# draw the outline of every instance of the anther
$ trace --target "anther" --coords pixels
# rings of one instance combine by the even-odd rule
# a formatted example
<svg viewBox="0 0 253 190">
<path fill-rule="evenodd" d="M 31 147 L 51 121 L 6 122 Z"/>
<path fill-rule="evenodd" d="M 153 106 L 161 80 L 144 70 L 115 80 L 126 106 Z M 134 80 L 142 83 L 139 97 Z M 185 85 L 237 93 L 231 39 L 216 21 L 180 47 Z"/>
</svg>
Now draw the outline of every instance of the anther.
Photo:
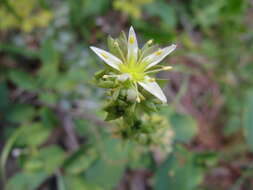
<svg viewBox="0 0 253 190">
<path fill-rule="evenodd" d="M 151 45 L 153 43 L 153 39 L 151 39 L 146 43 L 149 45 Z"/>
<path fill-rule="evenodd" d="M 104 79 L 109 78 L 119 77 L 117 76 L 119 75 L 103 75 L 103 77 Z"/>
<path fill-rule="evenodd" d="M 165 71 L 172 69 L 174 67 L 170 66 L 166 66 L 161 69 Z"/>
</svg>

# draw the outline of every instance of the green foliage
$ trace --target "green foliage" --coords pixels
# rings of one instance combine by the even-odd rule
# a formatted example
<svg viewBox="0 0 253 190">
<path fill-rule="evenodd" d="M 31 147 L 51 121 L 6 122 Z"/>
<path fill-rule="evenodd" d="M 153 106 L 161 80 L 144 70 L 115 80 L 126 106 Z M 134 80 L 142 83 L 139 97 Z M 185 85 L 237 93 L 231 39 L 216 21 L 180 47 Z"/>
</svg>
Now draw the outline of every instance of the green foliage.
<svg viewBox="0 0 253 190">
<path fill-rule="evenodd" d="M 243 125 L 244 133 L 245 137 L 251 151 L 253 151 L 253 99 L 252 92 L 250 92 L 246 100 L 244 109 L 243 120 Z"/>
<path fill-rule="evenodd" d="M 184 189 L 191 190 L 195 190 L 199 184 L 200 184 L 203 179 L 203 167 L 199 164 L 196 161 L 198 156 L 181 148 L 178 148 L 180 149 L 176 151 L 171 155 L 168 158 L 161 166 L 157 171 L 155 177 L 155 186 L 154 186 L 156 190 L 170 189 L 186 190 Z"/>
<path fill-rule="evenodd" d="M 170 4 L 166 4 L 168 3 L 161 1 L 157 1 L 159 2 L 154 2 L 150 4 L 145 6 L 145 9 L 150 16 L 156 16 L 160 18 L 162 22 L 161 21 L 161 25 L 164 29 L 165 30 L 167 29 L 171 30 L 175 28 L 177 21 L 175 8 Z"/>
<path fill-rule="evenodd" d="M 174 112 L 171 116 L 170 114 L 170 121 L 173 129 L 176 135 L 175 138 L 176 141 L 187 143 L 197 134 L 197 125 L 195 120 L 189 116 L 187 115 L 183 115 L 175 113 Z"/>
<path fill-rule="evenodd" d="M 152 2 L 154 0 L 122 0 L 124 1 L 118 0 L 114 0 L 113 5 L 116 10 L 119 10 L 126 14 L 131 16 L 132 17 L 137 18 L 137 19 L 141 17 L 141 10 L 142 6 L 148 4 Z"/>
<path fill-rule="evenodd" d="M 37 188 L 38 188 L 39 185 L 46 179 L 47 175 L 46 173 L 18 173 L 10 179 L 6 187 L 7 190 L 13 190 L 17 189 L 24 190 L 33 190 Z"/>
<path fill-rule="evenodd" d="M 121 144 L 118 141 L 114 140 L 106 140 L 101 147 L 104 151 L 100 158 L 96 161 L 92 167 L 90 167 L 86 174 L 86 179 L 91 183 L 96 184 L 105 189 L 111 189 L 116 186 L 118 182 L 121 178 L 122 176 L 127 163 L 126 160 L 128 152 L 128 147 L 123 148 Z M 110 171 L 109 174 L 108 176 L 108 171 Z M 99 172 L 99 176 L 97 175 Z"/>
<path fill-rule="evenodd" d="M 28 146 L 35 147 L 40 145 L 46 141 L 49 136 L 51 132 L 50 128 L 46 128 L 40 123 L 34 123 L 30 125 L 28 124 L 24 124 L 26 125 L 21 127 L 25 128 L 24 132 L 21 134 L 19 139 L 18 140 L 18 144 L 21 146 Z"/>
<path fill-rule="evenodd" d="M 52 14 L 50 11 L 41 9 L 34 14 L 34 10 L 37 9 L 39 5 L 36 0 L 22 0 L 18 1 L 10 0 L 3 0 L 1 4 L 0 11 L 0 30 L 6 30 L 16 28 L 23 30 L 25 32 L 30 32 L 36 27 L 46 27 L 52 18 Z"/>
</svg>

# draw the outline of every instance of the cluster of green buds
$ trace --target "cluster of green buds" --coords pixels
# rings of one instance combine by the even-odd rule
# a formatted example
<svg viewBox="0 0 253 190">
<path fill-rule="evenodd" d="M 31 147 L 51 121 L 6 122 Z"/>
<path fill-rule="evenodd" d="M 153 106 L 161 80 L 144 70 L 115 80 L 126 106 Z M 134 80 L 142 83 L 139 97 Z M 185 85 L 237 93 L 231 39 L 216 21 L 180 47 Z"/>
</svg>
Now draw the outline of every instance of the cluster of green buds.
<svg viewBox="0 0 253 190">
<path fill-rule="evenodd" d="M 154 74 L 160 71 L 166 71 L 173 68 L 170 66 L 157 66 L 161 61 L 177 47 L 174 44 L 161 49 L 150 40 L 140 48 L 138 46 L 137 39 L 133 27 L 131 27 L 127 38 L 124 32 L 116 40 L 108 36 L 108 44 L 109 52 L 96 47 L 90 47 L 106 64 L 106 68 L 103 70 L 96 73 L 94 79 L 95 84 L 103 88 L 107 89 L 108 100 L 104 108 L 107 113 L 106 121 L 117 120 L 118 128 L 117 133 L 124 139 L 133 139 L 139 142 L 145 142 L 145 144 L 151 144 L 154 142 L 154 138 L 149 138 L 147 134 L 155 134 L 159 129 L 159 127 L 149 127 L 153 124 L 147 119 L 145 119 L 148 115 L 151 116 L 153 112 L 156 112 L 160 105 L 166 104 L 167 100 L 159 85 L 163 80 L 154 78 Z"/>
<path fill-rule="evenodd" d="M 116 125 L 116 126 L 112 131 L 114 136 L 120 138 L 124 140 L 131 140 L 136 142 L 141 145 L 147 145 L 150 149 L 160 147 L 163 151 L 167 152 L 167 153 L 171 151 L 171 149 L 173 141 L 174 133 L 168 122 L 167 118 L 158 114 L 154 114 L 148 115 L 149 114 L 145 114 L 140 117 L 141 118 L 136 119 L 134 123 L 131 125 L 126 124 L 125 122 L 120 119 L 115 121 Z"/>
</svg>

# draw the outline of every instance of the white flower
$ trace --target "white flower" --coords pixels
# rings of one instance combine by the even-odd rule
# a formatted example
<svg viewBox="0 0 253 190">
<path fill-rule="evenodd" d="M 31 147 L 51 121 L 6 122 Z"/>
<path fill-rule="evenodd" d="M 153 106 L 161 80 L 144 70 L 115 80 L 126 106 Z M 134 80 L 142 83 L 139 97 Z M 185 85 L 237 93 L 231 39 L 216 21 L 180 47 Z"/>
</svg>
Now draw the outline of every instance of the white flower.
<svg viewBox="0 0 253 190">
<path fill-rule="evenodd" d="M 136 35 L 134 31 L 133 27 L 130 27 L 127 44 L 127 54 L 125 57 L 120 49 L 122 55 L 121 59 L 112 54 L 106 51 L 96 47 L 90 47 L 103 61 L 111 67 L 116 70 L 121 74 L 117 75 L 107 75 L 103 77 L 116 77 L 122 80 L 126 80 L 129 78 L 137 92 L 137 101 L 141 101 L 138 95 L 138 88 L 137 84 L 138 84 L 157 98 L 163 102 L 167 102 L 166 97 L 161 89 L 154 79 L 148 76 L 149 73 L 157 72 L 163 70 L 168 70 L 173 67 L 168 66 L 161 69 L 149 70 L 160 62 L 169 54 L 176 48 L 176 45 L 171 45 L 162 49 L 160 49 L 149 55 L 144 57 L 139 56 L 139 50 Z"/>
</svg>

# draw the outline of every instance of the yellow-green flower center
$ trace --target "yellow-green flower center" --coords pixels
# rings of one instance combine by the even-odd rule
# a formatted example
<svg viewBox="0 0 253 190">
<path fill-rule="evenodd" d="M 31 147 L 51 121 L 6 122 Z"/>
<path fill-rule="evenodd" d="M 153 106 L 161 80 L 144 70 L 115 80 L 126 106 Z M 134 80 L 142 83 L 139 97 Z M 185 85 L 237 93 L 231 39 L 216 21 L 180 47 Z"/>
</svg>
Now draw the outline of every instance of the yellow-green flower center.
<svg viewBox="0 0 253 190">
<path fill-rule="evenodd" d="M 136 82 L 141 81 L 143 81 L 145 76 L 145 65 L 143 64 L 138 64 L 136 63 L 132 64 L 128 63 L 126 64 L 121 64 L 119 68 L 120 70 L 120 72 L 129 74 L 131 78 L 130 79 Z"/>
</svg>

